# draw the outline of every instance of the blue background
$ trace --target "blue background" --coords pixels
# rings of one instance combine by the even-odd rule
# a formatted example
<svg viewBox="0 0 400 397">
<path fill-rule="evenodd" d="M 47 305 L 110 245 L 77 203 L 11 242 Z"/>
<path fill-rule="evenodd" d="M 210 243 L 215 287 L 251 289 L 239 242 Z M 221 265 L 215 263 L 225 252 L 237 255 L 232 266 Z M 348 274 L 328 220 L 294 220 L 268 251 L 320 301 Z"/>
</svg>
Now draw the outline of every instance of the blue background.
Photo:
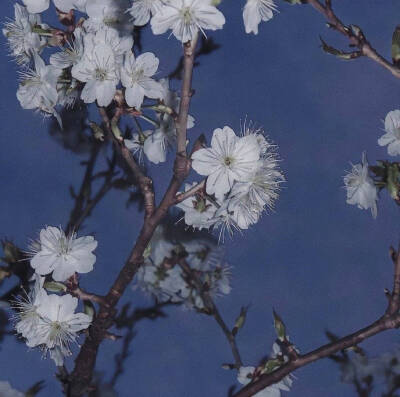
<svg viewBox="0 0 400 397">
<path fill-rule="evenodd" d="M 343 336 L 371 322 L 383 313 L 386 303 L 383 289 L 392 285 L 392 266 L 387 249 L 399 241 L 399 210 L 383 191 L 375 221 L 370 213 L 346 204 L 342 178 L 351 161 L 357 163 L 366 149 L 370 163 L 388 158 L 386 149 L 377 146 L 386 113 L 399 107 L 399 81 L 378 65 L 367 59 L 344 62 L 322 52 L 318 37 L 319 33 L 331 44 L 346 48 L 346 40 L 325 27 L 325 20 L 309 6 L 292 6 L 279 1 L 279 11 L 270 22 L 261 24 L 259 36 L 245 35 L 242 20 L 242 2 L 224 0 L 220 7 L 228 20 L 223 30 L 211 34 L 222 48 L 209 56 L 200 59 L 201 65 L 196 69 L 193 84 L 196 91 L 191 109 L 197 123 L 188 136 L 194 139 L 203 132 L 209 139 L 214 128 L 229 125 L 237 130 L 245 117 L 262 125 L 279 148 L 282 168 L 287 179 L 274 211 L 249 230 L 226 241 L 227 260 L 233 267 L 232 294 L 216 301 L 228 323 L 233 324 L 241 305 L 252 304 L 246 325 L 237 338 L 245 364 L 253 365 L 270 350 L 275 336 L 272 324 L 272 307 L 284 318 L 292 339 L 303 353 L 326 342 L 325 328 Z M 84 168 L 78 163 L 86 157 L 66 150 L 47 134 L 48 121 L 33 112 L 21 109 L 15 95 L 17 84 L 16 66 L 6 54 L 5 41 L 2 37 L 0 95 L 1 132 L 0 137 L 0 214 L 1 236 L 12 238 L 22 248 L 45 225 L 66 224 L 73 203 L 68 193 L 68 185 L 79 185 Z M 235 373 L 221 369 L 222 362 L 232 362 L 230 349 L 220 330 L 211 318 L 178 308 L 170 308 L 166 319 L 140 323 L 131 346 L 132 354 L 126 364 L 126 372 L 115 387 L 121 397 L 176 397 L 225 396 L 229 387 L 236 382 Z M 142 219 L 134 207 L 125 209 L 126 194 L 112 190 L 85 224 L 84 233 L 94 233 L 99 243 L 95 271 L 81 279 L 88 289 L 103 294 L 126 258 L 137 235 Z M 400 18 L 400 6 L 396 0 L 343 0 L 333 2 L 334 9 L 344 22 L 360 25 L 374 47 L 386 57 L 390 57 L 391 35 Z M 41 396 L 61 395 L 52 361 L 40 359 L 42 355 L 9 337 L 0 346 L 0 377 L 23 391 L 41 378 L 47 381 Z M 354 396 L 352 388 L 340 382 L 337 366 L 327 359 L 298 370 L 290 395 L 294 397 L 321 397 Z M 144 51 L 154 51 L 160 59 L 160 77 L 166 76 L 175 66 L 181 51 L 180 43 L 166 35 L 153 37 L 147 29 L 143 37 Z M 373 355 L 390 350 L 399 342 L 398 331 L 390 331 L 364 343 L 363 347 Z M 98 359 L 98 370 L 112 374 L 114 355 L 120 350 L 120 342 L 105 341 Z M 137 307 L 152 303 L 141 292 L 128 290 L 123 299 Z M 165 168 L 154 166 L 149 169 L 160 193 L 166 185 Z M 13 1 L 1 1 L 0 9 L 3 19 L 13 16 Z"/>
</svg>

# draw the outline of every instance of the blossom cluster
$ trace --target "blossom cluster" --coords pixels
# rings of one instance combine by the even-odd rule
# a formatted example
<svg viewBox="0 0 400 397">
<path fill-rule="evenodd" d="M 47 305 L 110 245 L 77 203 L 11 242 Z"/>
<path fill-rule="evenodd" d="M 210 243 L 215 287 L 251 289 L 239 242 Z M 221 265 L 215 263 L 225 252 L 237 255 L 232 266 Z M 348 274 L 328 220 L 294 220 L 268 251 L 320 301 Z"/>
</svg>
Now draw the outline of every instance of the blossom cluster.
<svg viewBox="0 0 400 397">
<path fill-rule="evenodd" d="M 210 148 L 203 148 L 195 152 L 192 156 L 192 167 L 197 173 L 206 177 L 205 191 L 201 191 L 193 197 L 189 197 L 177 205 L 185 212 L 184 220 L 186 224 L 199 229 L 221 226 L 222 233 L 227 229 L 230 233 L 234 229 L 246 229 L 251 225 L 257 222 L 265 209 L 272 209 L 279 192 L 280 184 L 285 180 L 279 168 L 279 163 L 275 148 L 264 136 L 262 130 L 249 127 L 244 127 L 241 136 L 236 135 L 229 126 L 214 130 Z M 196 184 L 186 184 L 186 192 L 194 188 Z"/>
<path fill-rule="evenodd" d="M 171 226 L 162 225 L 157 228 L 149 245 L 149 251 L 144 264 L 140 268 L 137 275 L 137 286 L 149 293 L 161 302 L 183 303 L 187 307 L 201 310 L 205 308 L 201 293 L 191 278 L 180 265 L 180 261 L 184 259 L 191 271 L 195 272 L 196 277 L 202 284 L 207 286 L 207 291 L 211 296 L 226 295 L 231 292 L 230 279 L 230 267 L 223 262 L 223 251 L 210 237 L 203 234 L 193 233 L 180 233 L 176 227 L 171 231 Z"/>
<path fill-rule="evenodd" d="M 78 299 L 67 293 L 60 295 L 55 293 L 49 294 L 46 289 L 53 289 L 47 286 L 55 284 L 60 292 L 65 291 L 64 284 L 54 282 L 64 282 L 76 272 L 86 273 L 92 270 L 96 258 L 92 252 L 96 248 L 97 243 L 92 236 L 88 236 L 77 238 L 75 234 L 68 236 L 59 228 L 49 226 L 40 231 L 40 237 L 37 241 L 33 241 L 30 246 L 31 266 L 35 270 L 34 279 L 34 284 L 29 293 L 19 297 L 12 305 L 16 311 L 15 324 L 16 331 L 24 337 L 29 348 L 39 347 L 45 354 L 49 353 L 57 366 L 61 366 L 65 357 L 71 355 L 70 345 L 77 340 L 79 333 L 91 326 L 92 316 L 84 313 L 75 313 L 78 305 Z M 52 273 L 53 282 L 49 278 Z"/>
<path fill-rule="evenodd" d="M 19 391 L 13 388 L 12 387 L 9 382 L 4 381 L 0 381 L 0 396 L 5 397 L 26 397 L 26 394 Z"/>
<path fill-rule="evenodd" d="M 347 353 L 344 357 L 339 359 L 339 363 L 341 372 L 341 378 L 344 383 L 353 384 L 351 383 L 357 384 L 359 382 L 370 382 L 373 378 L 377 383 L 383 383 L 384 382 L 388 390 L 393 390 L 398 383 L 398 378 L 400 375 L 400 350 L 398 346 L 391 352 L 387 352 L 375 357 L 368 357 L 364 352 L 352 353 Z"/>
<path fill-rule="evenodd" d="M 378 185 L 370 175 L 366 152 L 362 152 L 362 161 L 352 166 L 351 171 L 344 176 L 344 181 L 347 194 L 347 204 L 356 205 L 361 209 L 370 209 L 374 219 L 377 215 Z M 378 139 L 379 146 L 387 146 L 388 155 L 393 156 L 400 155 L 400 109 L 388 112 L 384 121 L 385 134 Z M 394 192 L 394 196 L 398 196 L 398 192 Z"/>
<path fill-rule="evenodd" d="M 20 65 L 26 66 L 21 72 L 21 80 L 17 95 L 23 109 L 37 109 L 45 115 L 54 115 L 61 122 L 57 107 L 70 106 L 79 98 L 88 104 L 97 101 L 99 106 L 106 106 L 111 103 L 118 89 L 122 86 L 127 105 L 139 110 L 145 97 L 160 100 L 165 99 L 165 92 L 160 83 L 153 79 L 159 64 L 158 58 L 153 54 L 148 52 L 137 56 L 132 52 L 133 44 L 132 33 L 135 26 L 142 26 L 150 22 L 153 34 L 162 34 L 171 29 L 173 35 L 184 43 L 195 39 L 199 31 L 222 29 L 225 22 L 224 16 L 215 6 L 211 0 L 134 0 L 132 3 L 128 0 L 53 0 L 54 4 L 60 12 L 68 13 L 71 9 L 84 15 L 71 31 L 65 31 L 54 28 L 42 22 L 41 14 L 49 8 L 51 0 L 22 0 L 24 5 L 15 4 L 15 19 L 5 23 L 3 31 L 8 40 L 11 53 Z M 243 13 L 246 31 L 258 34 L 258 24 L 263 20 L 269 20 L 273 15 L 272 11 L 277 8 L 272 0 L 248 0 Z M 62 48 L 62 51 L 51 55 L 47 65 L 41 55 L 45 47 Z M 161 134 L 152 138 L 158 142 Z M 147 136 L 143 133 L 141 139 Z"/>
<path fill-rule="evenodd" d="M 281 391 L 289 391 L 291 386 L 293 382 L 292 376 L 288 375 L 278 382 L 267 387 L 254 395 L 254 397 L 281 397 Z M 256 368 L 251 366 L 245 367 L 240 367 L 238 372 L 237 381 L 243 385 L 248 385 L 255 377 L 257 372 Z M 288 361 L 288 357 L 283 354 L 279 345 L 275 342 L 272 347 L 272 352 L 269 359 L 272 360 L 279 358 L 283 362 Z"/>
</svg>

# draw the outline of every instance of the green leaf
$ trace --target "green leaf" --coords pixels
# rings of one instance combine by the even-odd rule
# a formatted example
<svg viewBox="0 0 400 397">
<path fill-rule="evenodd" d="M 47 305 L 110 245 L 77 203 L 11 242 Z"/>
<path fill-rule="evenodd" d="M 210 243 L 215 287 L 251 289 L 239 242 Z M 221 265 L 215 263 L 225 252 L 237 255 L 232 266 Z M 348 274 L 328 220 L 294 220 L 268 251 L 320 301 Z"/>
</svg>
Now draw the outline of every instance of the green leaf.
<svg viewBox="0 0 400 397">
<path fill-rule="evenodd" d="M 271 359 L 266 362 L 262 371 L 263 374 L 272 372 L 276 369 L 280 367 L 282 365 L 282 361 L 278 359 Z"/>
</svg>

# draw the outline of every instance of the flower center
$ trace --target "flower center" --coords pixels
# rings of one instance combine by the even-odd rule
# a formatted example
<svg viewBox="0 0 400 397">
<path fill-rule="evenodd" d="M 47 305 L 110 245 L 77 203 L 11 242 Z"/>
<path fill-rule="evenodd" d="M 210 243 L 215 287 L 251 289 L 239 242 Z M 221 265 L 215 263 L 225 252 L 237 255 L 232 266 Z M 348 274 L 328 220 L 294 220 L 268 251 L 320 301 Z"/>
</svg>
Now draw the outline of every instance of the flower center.
<svg viewBox="0 0 400 397">
<path fill-rule="evenodd" d="M 62 237 L 59 240 L 59 249 L 60 255 L 67 255 L 69 251 L 69 243 L 67 239 L 68 238 Z"/>
<path fill-rule="evenodd" d="M 209 207 L 210 206 L 206 204 L 206 200 L 200 198 L 193 202 L 194 209 L 199 212 L 202 213 L 206 211 Z"/>
<path fill-rule="evenodd" d="M 131 75 L 132 84 L 134 84 L 141 80 L 144 74 L 144 73 L 143 69 L 137 69 L 136 71 L 135 69 Z"/>
<path fill-rule="evenodd" d="M 107 71 L 105 69 L 98 67 L 95 70 L 95 79 L 98 80 L 102 81 L 106 80 L 107 76 Z"/>
<path fill-rule="evenodd" d="M 189 7 L 185 7 L 181 9 L 180 13 L 183 20 L 185 24 L 189 24 L 192 20 L 192 15 L 191 8 Z"/>
<path fill-rule="evenodd" d="M 55 321 L 51 323 L 51 329 L 50 333 L 49 338 L 51 341 L 57 340 L 62 330 L 62 325 L 59 321 Z"/>
<path fill-rule="evenodd" d="M 225 157 L 224 160 L 224 164 L 228 167 L 229 167 L 233 164 L 234 160 L 232 157 Z"/>
</svg>

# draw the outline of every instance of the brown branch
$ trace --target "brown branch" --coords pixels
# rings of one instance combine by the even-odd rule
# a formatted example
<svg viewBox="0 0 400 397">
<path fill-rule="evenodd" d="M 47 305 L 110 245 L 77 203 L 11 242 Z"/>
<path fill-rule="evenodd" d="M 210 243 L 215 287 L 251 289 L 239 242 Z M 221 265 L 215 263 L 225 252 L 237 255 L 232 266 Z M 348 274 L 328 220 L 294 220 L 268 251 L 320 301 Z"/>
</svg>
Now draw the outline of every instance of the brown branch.
<svg viewBox="0 0 400 397">
<path fill-rule="evenodd" d="M 400 306 L 400 256 L 399 251 L 395 253 L 394 263 L 395 267 L 394 274 L 394 285 L 393 290 L 389 297 L 388 307 L 384 315 L 371 324 L 349 335 L 318 348 L 306 354 L 298 356 L 271 373 L 263 375 L 246 386 L 233 396 L 235 397 L 250 397 L 267 387 L 282 380 L 285 377 L 297 369 L 305 366 L 313 362 L 330 356 L 340 351 L 356 346 L 363 341 L 375 335 L 384 331 L 400 327 L 400 316 L 399 312 Z"/>
<path fill-rule="evenodd" d="M 347 26 L 337 17 L 332 8 L 331 2 L 330 0 L 326 0 L 324 5 L 318 0 L 305 0 L 305 3 L 310 5 L 320 13 L 327 19 L 329 27 L 339 32 L 348 38 L 351 46 L 359 47 L 362 55 L 369 58 L 391 72 L 393 76 L 400 78 L 400 69 L 380 55 L 371 45 L 367 40 L 362 31 L 362 30 L 355 26 Z"/>
<path fill-rule="evenodd" d="M 220 327 L 224 334 L 231 348 L 232 352 L 235 362 L 235 368 L 239 369 L 243 365 L 238 347 L 237 347 L 235 335 L 232 332 L 228 327 L 220 314 L 218 309 L 208 291 L 206 286 L 202 282 L 197 275 L 195 271 L 193 271 L 184 259 L 178 261 L 179 265 L 187 276 L 193 283 L 196 289 L 200 295 L 207 310 L 214 318 Z"/>
<path fill-rule="evenodd" d="M 177 153 L 182 156 L 182 155 L 186 156 L 187 124 L 188 115 L 192 92 L 191 86 L 195 54 L 195 50 L 197 42 L 197 35 L 190 43 L 190 41 L 184 44 L 184 55 L 183 63 L 184 67 L 182 88 L 181 93 L 181 98 L 178 117 L 176 124 L 177 136 Z"/>
<path fill-rule="evenodd" d="M 77 297 L 82 300 L 88 300 L 92 302 L 98 303 L 100 305 L 107 305 L 107 300 L 106 302 L 105 297 L 91 293 L 89 293 L 81 288 L 77 287 L 73 289 L 69 289 L 68 292 L 74 296 Z"/>
<path fill-rule="evenodd" d="M 175 204 L 177 204 L 187 199 L 188 198 L 193 196 L 202 191 L 205 187 L 206 180 L 203 180 L 188 190 L 175 196 Z"/>
<path fill-rule="evenodd" d="M 105 108 L 100 107 L 99 109 L 109 137 L 112 141 L 117 151 L 125 161 L 138 182 L 145 200 L 145 217 L 143 226 L 132 250 L 125 264 L 105 297 L 107 305 L 101 305 L 100 310 L 89 330 L 89 335 L 86 339 L 75 361 L 75 367 L 71 375 L 68 393 L 69 397 L 76 397 L 84 394 L 91 382 L 99 347 L 113 323 L 116 310 L 115 308 L 126 289 L 131 282 L 138 269 L 143 262 L 143 254 L 151 239 L 155 230 L 167 213 L 169 208 L 175 203 L 175 197 L 179 189 L 190 170 L 190 161 L 186 155 L 186 140 L 187 120 L 192 90 L 191 85 L 193 66 L 194 49 L 196 45 L 196 39 L 184 45 L 184 77 L 182 85 L 182 95 L 177 124 L 177 151 L 172 178 L 168 188 L 159 206 L 155 209 L 155 198 L 151 179 L 145 176 L 128 149 L 114 135 L 109 117 Z M 119 117 L 120 113 L 116 113 L 115 117 Z"/>
<path fill-rule="evenodd" d="M 144 198 L 145 208 L 145 217 L 148 218 L 153 214 L 155 206 L 155 197 L 153 187 L 153 183 L 151 179 L 145 175 L 140 167 L 137 163 L 132 154 L 121 141 L 116 138 L 111 127 L 111 122 L 105 108 L 99 106 L 99 112 L 103 120 L 103 122 L 106 128 L 108 138 L 112 141 L 115 149 L 119 155 L 125 162 L 136 181 L 137 181 Z M 117 111 L 113 118 L 114 123 L 122 115 L 118 110 Z"/>
</svg>

